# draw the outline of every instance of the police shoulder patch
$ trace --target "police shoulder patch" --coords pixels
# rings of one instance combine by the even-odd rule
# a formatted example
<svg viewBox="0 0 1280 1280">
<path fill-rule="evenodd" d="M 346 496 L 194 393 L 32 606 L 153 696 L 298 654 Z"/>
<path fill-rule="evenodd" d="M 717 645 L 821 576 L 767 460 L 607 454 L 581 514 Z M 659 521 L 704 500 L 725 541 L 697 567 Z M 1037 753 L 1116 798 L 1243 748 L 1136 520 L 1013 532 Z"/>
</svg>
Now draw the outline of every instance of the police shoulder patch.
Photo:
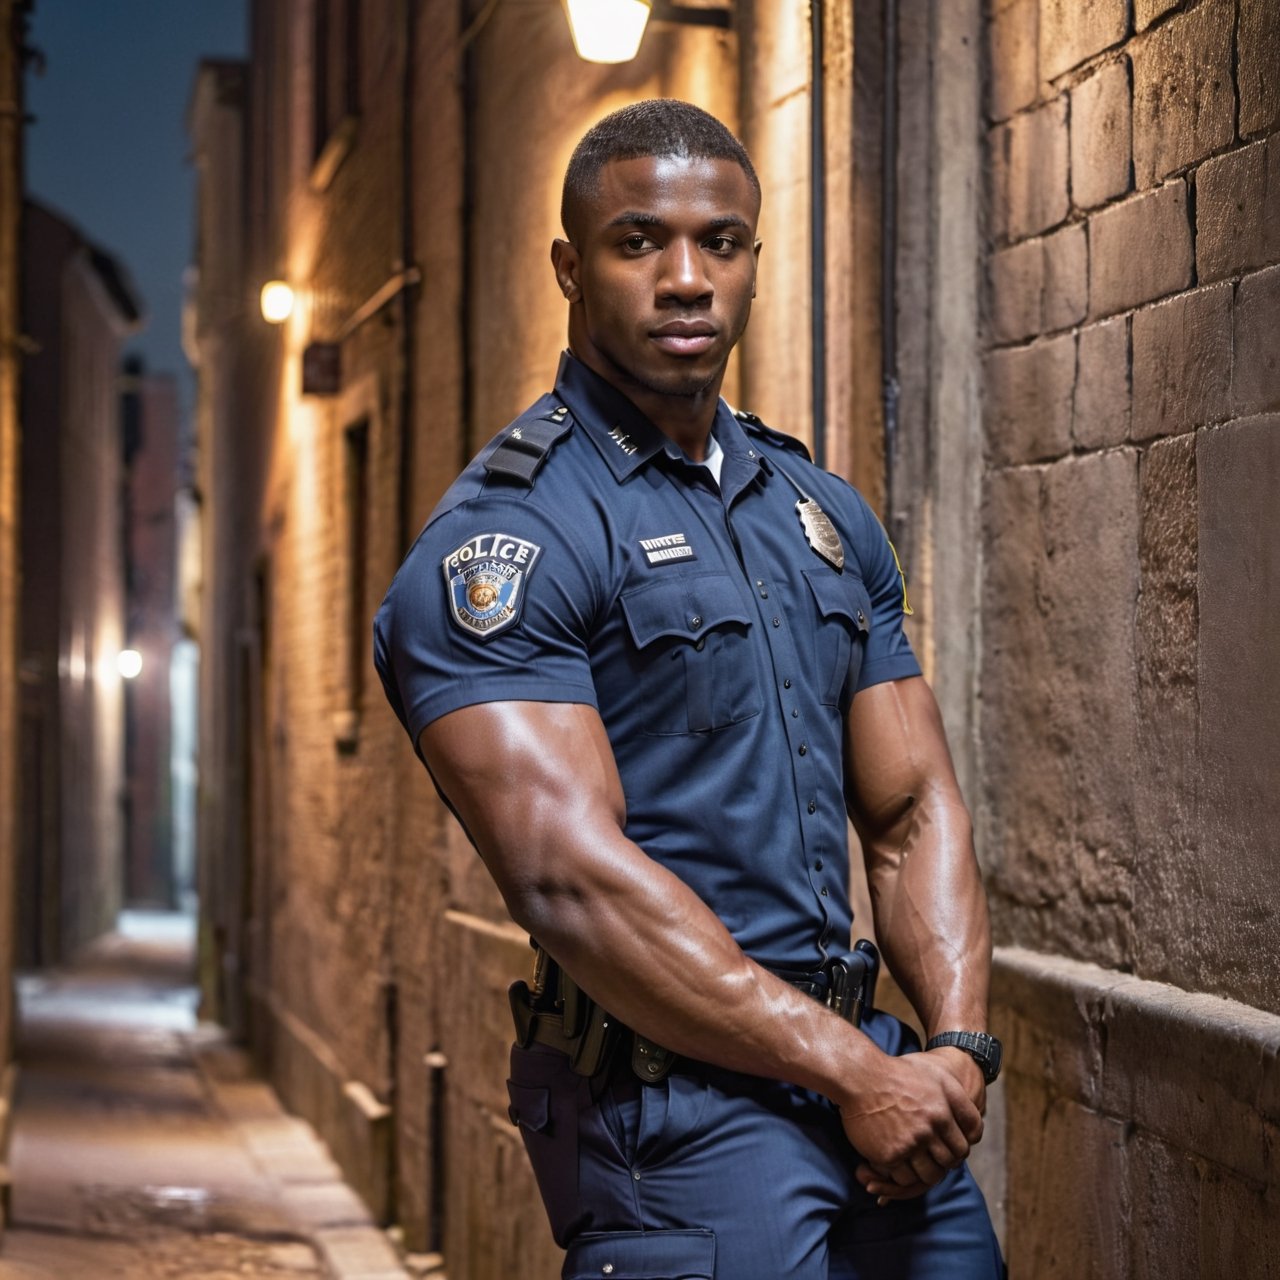
<svg viewBox="0 0 1280 1280">
<path fill-rule="evenodd" d="M 523 587 L 542 549 L 538 544 L 504 533 L 483 533 L 471 538 L 443 558 L 442 564 L 451 618 L 460 629 L 476 638 L 488 639 L 512 625 L 519 615 Z"/>
</svg>

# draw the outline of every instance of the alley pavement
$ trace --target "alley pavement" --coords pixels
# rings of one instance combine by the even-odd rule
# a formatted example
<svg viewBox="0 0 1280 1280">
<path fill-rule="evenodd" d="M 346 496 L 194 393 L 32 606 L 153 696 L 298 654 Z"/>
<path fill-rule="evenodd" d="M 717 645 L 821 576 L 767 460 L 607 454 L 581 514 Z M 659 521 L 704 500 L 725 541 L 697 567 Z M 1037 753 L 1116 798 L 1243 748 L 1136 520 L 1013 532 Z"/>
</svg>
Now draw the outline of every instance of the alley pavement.
<svg viewBox="0 0 1280 1280">
<path fill-rule="evenodd" d="M 193 926 L 187 917 L 126 913 L 117 931 L 72 967 L 19 980 L 21 1073 L 9 1165 L 12 1183 L 9 1224 L 0 1243 L 0 1280 L 224 1280 L 262 1277 L 277 1280 L 409 1280 L 386 1235 L 376 1228 L 309 1126 L 284 1112 L 274 1094 L 218 1029 L 197 1023 L 192 975 Z"/>
</svg>

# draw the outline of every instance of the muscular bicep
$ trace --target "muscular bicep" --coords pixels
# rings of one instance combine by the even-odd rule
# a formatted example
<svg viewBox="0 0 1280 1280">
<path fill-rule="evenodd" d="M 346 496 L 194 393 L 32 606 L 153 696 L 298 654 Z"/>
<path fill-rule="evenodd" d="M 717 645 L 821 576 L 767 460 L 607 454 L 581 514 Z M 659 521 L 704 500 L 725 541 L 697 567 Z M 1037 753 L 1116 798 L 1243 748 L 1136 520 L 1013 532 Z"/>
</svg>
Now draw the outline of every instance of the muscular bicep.
<svg viewBox="0 0 1280 1280">
<path fill-rule="evenodd" d="M 927 683 L 920 677 L 883 682 L 860 691 L 853 700 L 846 721 L 845 782 L 847 808 L 869 854 L 893 847 L 909 827 L 921 804 L 928 799 L 962 803 L 937 703 Z"/>
<path fill-rule="evenodd" d="M 554 892 L 563 880 L 565 892 L 589 873 L 593 850 L 604 860 L 612 843 L 619 839 L 625 819 L 624 795 L 609 742 L 597 711 L 577 703 L 497 702 L 467 706 L 432 721 L 419 736 L 419 749 L 437 783 L 467 829 L 515 915 L 517 900 L 532 890 Z"/>
</svg>

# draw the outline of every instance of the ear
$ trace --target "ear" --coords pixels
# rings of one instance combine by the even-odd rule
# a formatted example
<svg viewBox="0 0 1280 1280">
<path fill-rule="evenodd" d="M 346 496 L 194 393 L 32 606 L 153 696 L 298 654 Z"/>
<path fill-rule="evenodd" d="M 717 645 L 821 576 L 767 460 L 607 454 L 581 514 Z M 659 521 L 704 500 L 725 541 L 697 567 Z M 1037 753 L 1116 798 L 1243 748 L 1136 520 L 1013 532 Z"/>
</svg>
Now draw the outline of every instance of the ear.
<svg viewBox="0 0 1280 1280">
<path fill-rule="evenodd" d="M 756 239 L 753 245 L 753 261 L 751 298 L 754 300 L 756 296 L 756 284 L 758 269 L 759 258 L 762 247 L 762 240 Z"/>
<path fill-rule="evenodd" d="M 580 300 L 581 295 L 580 272 L 580 256 L 577 249 L 567 240 L 555 238 L 551 247 L 551 259 L 559 288 L 565 297 L 571 304 Z"/>
</svg>

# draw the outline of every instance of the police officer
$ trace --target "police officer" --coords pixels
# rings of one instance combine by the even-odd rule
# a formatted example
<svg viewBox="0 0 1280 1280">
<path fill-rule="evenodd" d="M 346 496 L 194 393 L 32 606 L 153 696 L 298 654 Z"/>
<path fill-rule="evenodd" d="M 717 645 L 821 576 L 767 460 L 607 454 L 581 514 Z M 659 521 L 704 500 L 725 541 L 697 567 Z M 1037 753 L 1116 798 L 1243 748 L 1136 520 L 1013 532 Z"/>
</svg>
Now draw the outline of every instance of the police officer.
<svg viewBox="0 0 1280 1280">
<path fill-rule="evenodd" d="M 1002 1266 L 985 1207 L 963 1161 L 981 1133 L 986 1086 L 998 1068 L 999 1044 L 986 1035 L 990 940 L 984 893 L 936 705 L 901 629 L 906 595 L 893 550 L 863 498 L 845 482 L 812 466 L 802 445 L 718 398 L 728 356 L 744 330 L 755 291 L 760 184 L 742 146 L 715 118 L 685 103 L 649 100 L 612 114 L 585 135 L 570 162 L 552 265 L 569 309 L 569 344 L 554 387 L 483 449 L 441 501 L 391 586 L 375 624 L 375 657 L 390 700 L 440 789 L 482 855 L 509 908 L 571 985 L 534 990 L 512 1058 L 511 1098 L 558 1243 L 568 1251 L 563 1276 L 704 1277 L 722 1280 L 998 1276 Z M 826 1006 L 834 958 L 851 944 L 846 812 L 861 836 L 884 955 L 931 1037 L 923 1053 L 901 1022 L 873 1012 L 857 1027 Z M 581 1062 L 582 1036 L 558 1043 L 584 1015 L 563 996 L 580 988 L 607 1014 L 595 1021 L 622 1044 Z"/>
</svg>

